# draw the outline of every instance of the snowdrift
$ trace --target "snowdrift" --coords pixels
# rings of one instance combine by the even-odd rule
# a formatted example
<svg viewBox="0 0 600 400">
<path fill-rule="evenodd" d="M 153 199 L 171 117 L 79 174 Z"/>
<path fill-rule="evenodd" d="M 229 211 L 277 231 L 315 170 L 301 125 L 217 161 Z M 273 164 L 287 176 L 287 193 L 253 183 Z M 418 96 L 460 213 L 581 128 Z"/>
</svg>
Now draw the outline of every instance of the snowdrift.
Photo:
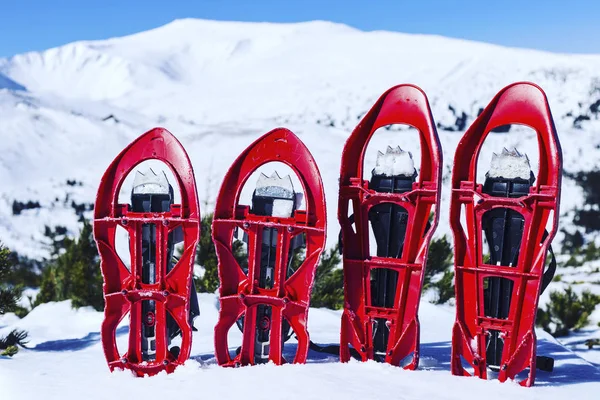
<svg viewBox="0 0 600 400">
<path fill-rule="evenodd" d="M 556 365 L 553 373 L 538 372 L 536 387 L 523 388 L 512 382 L 502 383 L 452 376 L 449 371 L 451 329 L 454 318 L 453 310 L 423 302 L 420 307 L 420 317 L 422 325 L 421 364 L 418 371 L 407 371 L 385 364 L 352 362 L 340 364 L 337 357 L 310 351 L 308 364 L 276 366 L 271 364 L 237 368 L 222 368 L 216 365 L 213 343 L 213 329 L 217 319 L 217 296 L 210 294 L 200 294 L 201 316 L 194 321 L 199 332 L 195 332 L 191 359 L 171 375 L 162 374 L 151 378 L 135 378 L 129 371 L 110 373 L 106 365 L 101 347 L 99 331 L 102 314 L 89 309 L 72 310 L 69 301 L 44 304 L 20 321 L 4 316 L 0 322 L 0 336 L 15 328 L 29 329 L 31 349 L 22 350 L 12 359 L 0 358 L 0 383 L 3 399 L 20 400 L 44 398 L 48 400 L 101 399 L 112 397 L 166 397 L 235 399 L 265 396 L 267 392 L 272 396 L 285 399 L 345 399 L 352 398 L 375 399 L 386 397 L 410 400 L 427 398 L 440 399 L 463 399 L 467 396 L 483 394 L 488 399 L 562 399 L 566 398 L 595 399 L 600 386 L 600 370 L 563 347 L 544 332 L 538 332 L 538 354 L 555 357 Z M 340 312 L 324 309 L 310 309 L 309 328 L 312 340 L 318 343 L 339 343 Z M 241 344 L 241 334 L 232 330 L 230 341 L 233 350 Z M 118 330 L 118 339 L 123 346 L 127 340 L 127 327 L 123 324 Z M 286 346 L 286 351 L 294 352 L 293 338 Z"/>
</svg>

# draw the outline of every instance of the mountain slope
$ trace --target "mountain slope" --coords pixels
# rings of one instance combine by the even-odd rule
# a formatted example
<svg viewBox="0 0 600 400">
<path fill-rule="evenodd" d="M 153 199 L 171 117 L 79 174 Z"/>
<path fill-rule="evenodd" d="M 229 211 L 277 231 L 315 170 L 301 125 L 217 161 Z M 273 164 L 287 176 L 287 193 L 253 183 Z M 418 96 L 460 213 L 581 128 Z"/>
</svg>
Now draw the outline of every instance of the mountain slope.
<svg viewBox="0 0 600 400">
<path fill-rule="evenodd" d="M 65 225 L 74 233 L 78 227 L 70 209 L 73 203 L 92 203 L 99 178 L 111 159 L 130 141 L 153 126 L 163 125 L 177 135 L 189 151 L 196 171 L 200 197 L 210 210 L 224 172 L 240 151 L 260 135 L 277 126 L 287 126 L 300 135 L 313 153 L 323 174 L 329 207 L 330 245 L 338 233 L 335 213 L 340 152 L 347 136 L 364 113 L 387 87 L 404 82 L 419 84 L 428 94 L 444 148 L 444 174 L 449 174 L 455 146 L 462 132 L 499 89 L 516 80 L 532 80 L 544 87 L 549 97 L 564 148 L 565 171 L 590 169 L 599 161 L 598 110 L 592 106 L 600 97 L 600 56 L 563 55 L 497 46 L 442 37 L 384 32 L 363 32 L 338 24 L 319 22 L 287 24 L 220 22 L 200 20 L 179 20 L 160 28 L 125 37 L 99 41 L 79 42 L 41 52 L 23 54 L 0 60 L 0 73 L 13 82 L 0 90 L 0 125 L 4 150 L 0 156 L 0 175 L 5 189 L 0 202 L 0 237 L 15 250 L 38 257 L 46 253 L 37 243 L 43 239 L 43 225 Z M 512 129 L 508 134 L 492 136 L 480 159 L 487 164 L 493 150 L 515 145 L 529 153 L 535 164 L 537 154 L 534 133 Z M 400 144 L 419 157 L 414 132 L 385 131 L 376 145 Z M 563 197 L 563 211 L 581 203 L 581 197 L 570 182 L 564 182 L 571 195 Z M 38 202 L 42 206 L 13 215 L 13 202 Z M 66 184 L 67 180 L 82 182 L 77 188 Z M 449 232 L 442 222 L 439 233 Z M 447 190 L 442 208 L 447 209 Z"/>
<path fill-rule="evenodd" d="M 41 224 L 63 224 L 75 231 L 74 219 L 58 212 L 73 203 L 91 202 L 103 169 L 125 144 L 152 126 L 163 125 L 176 134 L 188 149 L 197 172 L 200 196 L 210 208 L 222 176 L 239 151 L 264 132 L 283 124 L 301 135 L 317 159 L 324 178 L 330 210 L 330 237 L 336 237 L 335 211 L 339 157 L 345 139 L 365 111 L 386 88 L 400 82 L 413 82 L 427 90 L 440 131 L 447 174 L 451 168 L 453 151 L 461 133 L 499 88 L 512 81 L 529 79 L 539 83 L 547 91 L 563 143 L 566 171 L 589 169 L 599 160 L 594 131 L 599 125 L 592 106 L 600 94 L 600 56 L 559 55 L 530 50 L 514 49 L 441 37 L 383 32 L 362 32 L 337 24 L 322 22 L 295 24 L 232 23 L 197 20 L 180 20 L 151 31 L 105 41 L 79 42 L 39 53 L 28 53 L 0 61 L 0 72 L 29 88 L 29 94 L 5 89 L 0 95 L 0 127 L 5 136 L 0 176 L 8 189 L 0 206 L 0 233 L 6 242 L 20 251 L 40 255 L 34 240 L 41 240 Z M 490 147 L 481 154 L 482 163 L 488 161 L 492 150 L 517 145 L 536 161 L 534 133 L 515 130 L 490 138 Z M 400 143 L 417 155 L 414 135 L 399 137 L 395 132 L 383 134 L 379 145 Z M 10 213 L 12 201 L 38 201 L 43 209 L 25 211 L 15 218 Z M 563 211 L 581 202 L 579 195 L 563 198 Z M 83 187 L 74 189 L 66 186 L 66 180 L 82 181 Z M 22 243 L 24 235 L 33 236 L 34 243 Z M 67 200 L 64 191 L 72 192 Z"/>
</svg>

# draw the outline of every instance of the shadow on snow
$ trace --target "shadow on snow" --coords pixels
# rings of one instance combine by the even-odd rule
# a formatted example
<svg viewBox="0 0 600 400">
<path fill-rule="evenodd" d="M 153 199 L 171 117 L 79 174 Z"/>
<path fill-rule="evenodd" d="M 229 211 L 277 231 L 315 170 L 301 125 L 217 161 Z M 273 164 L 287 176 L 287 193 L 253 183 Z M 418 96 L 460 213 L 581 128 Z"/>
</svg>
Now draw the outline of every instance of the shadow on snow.
<svg viewBox="0 0 600 400">
<path fill-rule="evenodd" d="M 46 351 L 53 352 L 82 350 L 93 345 L 101 340 L 100 332 L 90 332 L 85 337 L 77 339 L 67 339 L 47 341 L 39 344 L 32 348 L 33 351 Z M 128 333 L 130 327 L 126 326 L 122 326 L 115 331 L 117 335 Z"/>
<path fill-rule="evenodd" d="M 555 367 L 553 372 L 536 371 L 536 386 L 555 386 L 575 384 L 589 382 L 600 382 L 600 369 L 558 344 L 548 340 L 539 339 L 537 355 L 552 357 L 555 361 Z M 446 371 L 450 374 L 451 342 L 445 342 L 421 343 L 420 370 L 437 371 Z M 331 354 L 309 350 L 307 363 L 339 363 L 339 356 Z M 206 366 L 216 364 L 215 356 L 211 353 L 204 353 L 191 358 Z M 284 358 L 291 361 L 296 353 L 297 344 L 291 343 L 284 346 Z M 231 348 L 230 352 L 231 358 L 235 357 L 236 348 Z M 524 375 L 520 374 L 517 379 L 525 379 Z M 336 342 L 327 345 L 337 346 Z"/>
</svg>

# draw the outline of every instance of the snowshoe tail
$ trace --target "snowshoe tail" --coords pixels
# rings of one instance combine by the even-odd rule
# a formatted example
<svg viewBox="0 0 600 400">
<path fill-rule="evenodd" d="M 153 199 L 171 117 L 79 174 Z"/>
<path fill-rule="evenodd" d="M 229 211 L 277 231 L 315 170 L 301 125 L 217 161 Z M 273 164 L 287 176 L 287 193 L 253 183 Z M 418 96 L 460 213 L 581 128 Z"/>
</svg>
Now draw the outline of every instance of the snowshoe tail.
<svg viewBox="0 0 600 400">
<path fill-rule="evenodd" d="M 271 361 L 278 365 L 287 362 L 302 363 L 306 362 L 309 346 L 307 323 L 309 301 L 317 265 L 325 244 L 326 230 L 326 213 L 323 186 L 315 161 L 300 139 L 287 129 L 279 128 L 266 134 L 248 147 L 236 160 L 225 176 L 216 203 L 212 232 L 218 258 L 220 306 L 219 319 L 215 329 L 215 351 L 218 364 L 225 366 L 252 365 Z M 285 163 L 296 172 L 303 188 L 306 210 L 296 209 L 294 201 L 295 193 L 290 179 L 275 173 L 271 176 L 261 175 L 250 206 L 237 203 L 244 185 L 252 173 L 264 164 L 275 161 Z M 233 247 L 235 231 L 243 232 L 248 249 L 248 266 L 242 266 L 236 259 Z M 230 353 L 227 337 L 229 330 L 237 323 L 242 328 L 243 336 L 241 348 Z M 294 360 L 286 360 L 283 355 L 283 344 L 293 333 L 299 342 Z M 292 271 L 290 267 L 293 251 L 304 244 L 305 241 L 306 259 Z"/>
<path fill-rule="evenodd" d="M 152 375 L 162 371 L 171 372 L 188 359 L 191 351 L 192 321 L 199 312 L 192 280 L 195 251 L 200 232 L 200 214 L 193 170 L 186 152 L 174 136 L 165 129 L 156 128 L 145 133 L 123 150 L 109 166 L 100 183 L 94 210 L 94 235 L 101 259 L 101 268 L 104 280 L 105 316 L 101 330 L 103 348 L 110 369 L 130 369 L 139 376 Z M 160 160 L 170 167 L 181 191 L 181 204 L 174 204 L 173 188 L 164 174 L 149 170 L 136 175 L 131 196 L 131 205 L 118 203 L 119 192 L 126 177 L 140 162 L 150 159 Z M 131 257 L 129 270 L 118 256 L 116 248 L 116 231 L 119 226 L 127 230 Z M 128 312 L 130 312 L 128 349 L 120 355 L 116 342 L 116 328 Z M 183 240 L 183 254 L 177 262 L 173 256 L 174 244 Z M 171 339 L 179 335 L 183 338 L 180 346 L 170 346 Z"/>
<path fill-rule="evenodd" d="M 562 154 L 547 99 L 540 87 L 530 83 L 515 83 L 501 90 L 468 129 L 457 147 L 452 175 L 450 222 L 454 237 L 455 282 L 456 292 L 456 321 L 453 329 L 451 370 L 454 375 L 472 375 L 465 368 L 471 365 L 474 375 L 487 379 L 489 369 L 497 374 L 499 380 L 518 379 L 523 386 L 531 386 L 535 381 L 536 351 L 535 318 L 540 294 L 551 278 L 555 265 L 544 272 L 545 260 L 551 241 L 557 230 L 562 169 Z M 505 150 L 493 156 L 492 166 L 483 185 L 476 182 L 477 157 L 488 133 L 494 129 L 508 124 L 523 124 L 537 131 L 540 153 L 538 177 L 530 171 L 528 159 L 516 150 Z M 548 233 L 544 231 L 551 215 L 554 222 Z M 551 369 L 551 362 L 545 357 L 543 369 Z M 489 254 L 484 254 L 483 242 L 488 242 Z M 466 227 L 461 224 L 461 215 L 466 220 Z"/>
<path fill-rule="evenodd" d="M 338 216 L 341 226 L 345 300 L 341 331 L 340 356 L 342 362 L 346 362 L 357 353 L 363 361 L 371 359 L 410 369 L 417 369 L 419 356 L 419 323 L 417 315 L 429 243 L 438 223 L 441 182 L 442 155 L 435 125 L 425 93 L 415 85 L 399 85 L 386 91 L 360 122 L 347 141 L 342 154 Z M 418 174 L 412 163 L 412 156 L 398 148 L 379 153 L 378 161 L 370 180 L 363 180 L 364 156 L 367 145 L 377 129 L 392 124 L 407 124 L 419 130 L 421 153 L 421 163 Z M 377 255 L 370 255 L 369 224 L 374 232 L 377 249 Z M 398 133 L 400 144 L 403 138 Z M 430 213 L 434 216 L 430 224 Z"/>
</svg>

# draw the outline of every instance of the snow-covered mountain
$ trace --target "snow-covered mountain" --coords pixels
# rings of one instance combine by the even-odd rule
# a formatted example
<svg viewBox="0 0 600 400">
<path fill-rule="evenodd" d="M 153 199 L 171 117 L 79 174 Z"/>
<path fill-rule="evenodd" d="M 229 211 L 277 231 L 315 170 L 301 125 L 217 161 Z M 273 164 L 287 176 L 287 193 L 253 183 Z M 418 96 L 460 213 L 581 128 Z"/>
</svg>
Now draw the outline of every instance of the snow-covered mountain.
<svg viewBox="0 0 600 400">
<path fill-rule="evenodd" d="M 180 139 L 192 159 L 204 213 L 211 210 L 223 175 L 240 152 L 261 135 L 280 125 L 291 129 L 305 142 L 321 168 L 328 204 L 328 242 L 332 246 L 339 230 L 336 215 L 339 168 L 342 147 L 357 122 L 387 88 L 400 83 L 417 83 L 429 96 L 444 152 L 444 183 L 442 213 L 437 235 L 448 233 L 449 179 L 455 148 L 465 129 L 503 86 L 522 79 L 539 84 L 547 93 L 562 144 L 565 171 L 593 170 L 600 160 L 600 55 L 572 55 L 511 48 L 436 36 L 381 32 L 363 32 L 343 25 L 320 21 L 294 24 L 224 22 L 185 19 L 136 35 L 99 41 L 78 42 L 40 52 L 27 53 L 0 60 L 0 184 L 0 239 L 10 248 L 35 258 L 48 255 L 43 228 L 64 225 L 74 235 L 79 228 L 74 210 L 90 210 L 101 176 L 112 159 L 137 136 L 158 125 L 167 128 Z M 373 370 L 364 386 L 362 364 L 241 368 L 235 379 L 251 382 L 258 378 L 256 371 L 266 370 L 289 391 L 300 388 L 292 380 L 305 377 L 310 383 L 295 397 L 306 399 L 337 391 L 337 383 L 359 385 L 348 390 L 368 399 L 373 387 L 387 385 L 384 393 L 405 393 L 407 398 L 433 397 L 464 398 L 464 390 L 446 390 L 462 385 L 491 394 L 491 398 L 505 398 L 507 391 L 521 397 L 551 392 L 558 398 L 573 394 L 570 383 L 579 383 L 576 395 L 583 399 L 597 387 L 597 370 L 542 334 L 541 344 L 556 358 L 560 373 L 540 379 L 551 386 L 526 394 L 512 385 L 500 387 L 449 377 L 447 364 L 452 316 L 447 309 L 427 304 L 427 293 L 421 306 L 425 367 L 434 370 L 405 375 L 380 364 L 364 365 Z M 34 374 L 41 387 L 56 383 L 56 363 L 66 367 L 72 379 L 85 382 L 105 369 L 97 334 L 101 316 L 88 310 L 71 311 L 66 303 L 42 305 L 22 321 L 7 315 L 0 322 L 1 334 L 16 326 L 30 330 L 33 345 L 47 345 L 17 355 L 10 379 L 21 384 L 33 364 L 40 366 Z M 185 382 L 185 393 L 202 393 L 203 384 L 212 385 L 207 392 L 217 394 L 232 378 L 200 357 L 212 351 L 212 330 L 216 317 L 213 297 L 203 297 L 201 329 L 193 351 L 200 364 L 192 363 L 180 372 L 139 385 L 123 374 L 103 375 L 99 382 L 122 382 L 126 392 Z M 535 134 L 526 128 L 513 127 L 506 133 L 493 134 L 487 140 L 480 157 L 480 176 L 486 172 L 494 151 L 515 147 L 528 154 L 535 171 L 539 159 Z M 420 161 L 416 131 L 397 127 L 377 133 L 366 153 L 367 172 L 375 166 L 377 152 L 389 145 L 413 152 L 417 167 Z M 581 267 L 561 268 L 561 282 L 553 282 L 551 288 L 560 289 L 568 284 L 600 293 L 598 260 Z M 312 331 L 319 342 L 338 341 L 339 315 L 333 311 L 311 310 Z M 560 226 L 571 227 L 572 208 L 583 204 L 583 195 L 573 181 L 564 178 Z M 582 339 L 598 336 L 599 308 L 590 316 L 594 327 L 569 338 L 571 347 L 597 367 L 600 358 L 586 349 Z M 310 395 L 309 388 L 326 384 L 328 389 Z M 102 384 L 87 382 L 103 396 Z M 421 381 L 418 393 L 407 381 Z M 68 389 L 62 380 L 55 393 Z M 199 364 L 205 379 L 198 376 Z M 545 292 L 540 303 L 549 300 Z"/>
<path fill-rule="evenodd" d="M 47 250 L 38 245 L 45 225 L 66 225 L 73 233 L 78 229 L 71 206 L 93 202 L 99 178 L 111 159 L 130 141 L 153 126 L 165 126 L 180 139 L 192 157 L 202 201 L 210 209 L 223 174 L 239 152 L 260 135 L 277 126 L 286 126 L 301 136 L 315 156 L 324 179 L 329 207 L 330 238 L 335 238 L 338 227 L 335 215 L 340 153 L 345 140 L 362 115 L 385 89 L 399 83 L 415 83 L 427 91 L 439 129 L 444 150 L 445 174 L 451 170 L 454 148 L 462 133 L 498 90 L 513 81 L 528 80 L 543 86 L 549 97 L 564 150 L 565 170 L 570 171 L 593 168 L 600 157 L 597 138 L 600 91 L 600 56 L 556 54 L 504 47 L 436 36 L 382 32 L 363 32 L 343 25 L 320 21 L 294 24 L 223 22 L 185 19 L 139 34 L 100 41 L 78 42 L 40 52 L 23 53 L 0 61 L 0 129 L 3 147 L 0 157 L 0 179 L 4 188 L 0 202 L 0 237 L 10 248 L 35 257 L 45 256 Z M 537 150 L 533 133 L 513 128 L 508 134 L 494 135 L 482 154 L 481 163 L 489 163 L 491 151 L 515 145 L 528 153 L 535 166 Z M 415 132 L 391 130 L 377 136 L 366 160 L 373 165 L 377 147 L 399 144 L 418 156 Z M 569 181 L 564 183 L 569 195 L 563 197 L 563 212 L 581 202 L 581 196 Z M 13 201 L 41 206 L 14 212 Z M 440 234 L 448 231 L 447 224 L 441 223 Z M 442 209 L 448 208 L 446 189 Z"/>
</svg>

